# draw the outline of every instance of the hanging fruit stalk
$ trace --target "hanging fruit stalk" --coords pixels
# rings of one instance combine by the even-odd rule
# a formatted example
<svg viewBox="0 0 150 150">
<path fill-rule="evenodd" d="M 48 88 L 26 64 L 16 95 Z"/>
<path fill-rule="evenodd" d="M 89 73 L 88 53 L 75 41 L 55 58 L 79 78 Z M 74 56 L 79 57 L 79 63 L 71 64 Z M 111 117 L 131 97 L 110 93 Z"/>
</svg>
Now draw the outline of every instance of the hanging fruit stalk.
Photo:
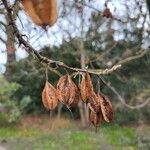
<svg viewBox="0 0 150 150">
<path fill-rule="evenodd" d="M 21 4 L 23 5 L 24 9 L 29 16 L 35 24 L 36 24 L 44 28 L 47 26 L 53 26 L 57 19 L 57 4 L 56 0 L 21 0 Z"/>
<path fill-rule="evenodd" d="M 44 106 L 47 110 L 51 110 L 55 109 L 58 104 L 57 93 L 56 89 L 47 81 L 46 80 L 45 86 L 42 93 L 42 101 Z"/>
<path fill-rule="evenodd" d="M 79 101 L 79 92 L 77 87 L 73 81 L 72 81 L 71 77 L 67 74 L 67 75 L 62 76 L 59 80 L 57 84 L 57 92 L 59 101 L 66 105 L 70 107 L 76 107 Z"/>
</svg>

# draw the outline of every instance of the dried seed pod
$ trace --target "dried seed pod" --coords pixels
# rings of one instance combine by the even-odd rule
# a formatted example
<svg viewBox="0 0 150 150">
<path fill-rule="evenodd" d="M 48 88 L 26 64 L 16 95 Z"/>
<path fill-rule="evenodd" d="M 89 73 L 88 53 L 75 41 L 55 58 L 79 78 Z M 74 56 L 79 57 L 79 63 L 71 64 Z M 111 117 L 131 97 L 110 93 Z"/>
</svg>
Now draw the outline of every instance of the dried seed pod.
<svg viewBox="0 0 150 150">
<path fill-rule="evenodd" d="M 56 22 L 57 18 L 57 4 L 56 0 L 21 0 L 22 6 L 23 4 L 24 9 L 35 24 L 36 24 L 43 27 L 44 29 L 47 25 L 51 26 Z"/>
<path fill-rule="evenodd" d="M 94 90 L 93 91 L 93 86 L 91 78 L 89 74 L 87 72 L 83 77 L 82 75 L 82 79 L 80 85 L 80 91 L 82 100 L 86 103 L 87 103 L 89 98 L 92 94 Z"/>
<path fill-rule="evenodd" d="M 103 118 L 101 110 L 100 102 L 98 97 L 93 91 L 93 93 L 90 97 L 88 101 L 88 106 L 90 110 L 90 118 L 89 118 L 91 122 L 92 122 L 95 127 L 99 126 L 100 124 L 103 120 Z"/>
<path fill-rule="evenodd" d="M 72 80 L 70 76 L 69 75 L 66 75 L 62 76 L 59 80 L 57 84 L 57 89 L 58 97 L 59 101 L 65 104 L 70 107 L 77 106 L 79 99 L 78 89 L 74 82 Z"/>
<path fill-rule="evenodd" d="M 91 96 L 89 97 L 87 105 L 88 105 L 89 109 L 93 112 L 97 114 L 99 114 L 101 110 L 100 102 L 96 94 L 93 92 Z"/>
<path fill-rule="evenodd" d="M 97 127 L 102 123 L 103 119 L 103 118 L 101 113 L 97 114 L 92 111 L 90 111 L 89 118 L 89 119 L 94 126 Z"/>
<path fill-rule="evenodd" d="M 56 89 L 47 81 L 46 80 L 45 86 L 42 93 L 42 101 L 44 106 L 47 110 L 51 110 L 55 109 L 58 104 L 57 93 Z"/>
<path fill-rule="evenodd" d="M 101 93 L 99 95 L 98 93 L 98 98 L 100 102 L 102 114 L 105 121 L 108 122 L 112 121 L 113 119 L 114 114 L 113 113 L 112 105 L 109 98 L 105 95 Z"/>
<path fill-rule="evenodd" d="M 58 100 L 63 103 L 65 104 L 68 103 L 69 95 L 70 95 L 69 92 L 68 93 L 70 86 L 69 88 L 68 77 L 69 76 L 65 75 L 63 76 L 59 79 L 59 80 L 57 84 L 57 90 Z"/>
<path fill-rule="evenodd" d="M 77 87 L 73 81 L 72 82 L 71 80 L 72 84 L 70 91 L 73 91 L 70 93 L 70 97 L 68 102 L 68 106 L 71 107 L 77 107 L 79 100 L 79 91 Z"/>
<path fill-rule="evenodd" d="M 111 13 L 109 8 L 106 8 L 103 13 L 102 16 L 108 18 L 112 18 L 112 13 Z"/>
</svg>

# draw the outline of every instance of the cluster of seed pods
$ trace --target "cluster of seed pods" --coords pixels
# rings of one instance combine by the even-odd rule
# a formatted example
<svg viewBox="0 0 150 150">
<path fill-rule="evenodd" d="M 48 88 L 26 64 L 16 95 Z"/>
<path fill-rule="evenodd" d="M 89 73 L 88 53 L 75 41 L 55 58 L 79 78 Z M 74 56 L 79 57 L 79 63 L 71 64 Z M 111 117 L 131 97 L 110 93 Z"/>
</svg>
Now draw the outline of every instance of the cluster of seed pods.
<svg viewBox="0 0 150 150">
<path fill-rule="evenodd" d="M 85 73 L 82 77 L 79 87 L 77 86 L 71 78 L 69 74 L 62 76 L 59 80 L 56 88 L 47 81 L 46 80 L 45 86 L 42 93 L 42 101 L 44 106 L 47 110 L 51 110 L 55 109 L 59 102 L 60 102 L 66 105 L 68 108 L 77 107 L 78 105 L 79 100 L 82 99 L 84 103 L 86 103 L 88 108 L 90 111 L 89 115 L 89 119 L 94 126 L 97 127 L 104 121 L 109 122 L 113 120 L 113 114 L 112 105 L 108 97 L 102 93 L 96 93 L 94 90 L 92 81 L 90 75 L 87 73 Z"/>
</svg>

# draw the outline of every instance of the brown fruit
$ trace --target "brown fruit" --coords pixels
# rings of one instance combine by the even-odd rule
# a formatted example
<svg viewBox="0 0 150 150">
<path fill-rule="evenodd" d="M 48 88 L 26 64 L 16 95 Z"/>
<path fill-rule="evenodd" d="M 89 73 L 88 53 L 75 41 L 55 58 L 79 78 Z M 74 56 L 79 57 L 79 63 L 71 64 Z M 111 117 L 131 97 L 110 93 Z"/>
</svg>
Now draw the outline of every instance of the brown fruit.
<svg viewBox="0 0 150 150">
<path fill-rule="evenodd" d="M 55 109 L 58 104 L 57 93 L 56 89 L 47 81 L 46 80 L 45 86 L 42 93 L 42 101 L 44 106 L 47 110 L 51 110 Z"/>
<path fill-rule="evenodd" d="M 109 8 L 106 8 L 103 13 L 102 16 L 108 18 L 112 18 L 112 13 L 111 13 Z"/>
<path fill-rule="evenodd" d="M 88 100 L 92 94 L 94 92 L 93 87 L 92 81 L 90 76 L 87 72 L 83 77 L 82 75 L 82 79 L 80 85 L 80 91 L 82 100 L 86 103 L 88 102 Z"/>
<path fill-rule="evenodd" d="M 79 100 L 79 91 L 77 87 L 73 81 L 72 80 L 72 85 L 70 89 L 70 93 L 71 91 L 70 96 L 68 103 L 68 106 L 71 107 L 77 107 Z"/>
<path fill-rule="evenodd" d="M 70 76 L 69 75 L 65 75 L 63 76 L 59 79 L 59 80 L 57 84 L 57 93 L 59 101 L 63 103 L 64 104 L 65 104 L 70 107 L 76 107 L 78 103 L 79 99 L 79 94 L 78 89 L 74 82 L 72 80 Z"/>
<path fill-rule="evenodd" d="M 56 0 L 21 0 L 22 6 L 23 4 L 24 9 L 27 13 L 34 23 L 45 28 L 47 25 L 52 26 L 56 22 L 57 18 L 57 4 Z"/>
<path fill-rule="evenodd" d="M 97 114 L 92 111 L 90 111 L 89 118 L 89 119 L 94 126 L 97 127 L 102 123 L 103 119 L 103 118 L 101 113 Z"/>
<path fill-rule="evenodd" d="M 88 102 L 87 104 L 90 110 L 90 114 L 89 119 L 93 124 L 95 127 L 99 126 L 103 120 L 103 118 L 101 110 L 100 102 L 98 97 L 93 91 L 93 94 L 89 97 Z"/>
<path fill-rule="evenodd" d="M 98 98 L 100 102 L 102 114 L 105 121 L 108 122 L 112 121 L 113 119 L 114 114 L 113 113 L 112 105 L 109 98 L 105 95 L 101 93 L 99 95 L 98 93 Z"/>
<path fill-rule="evenodd" d="M 93 94 L 89 97 L 87 105 L 88 105 L 89 109 L 93 112 L 97 114 L 100 113 L 101 109 L 99 100 L 96 94 L 93 92 Z"/>
</svg>

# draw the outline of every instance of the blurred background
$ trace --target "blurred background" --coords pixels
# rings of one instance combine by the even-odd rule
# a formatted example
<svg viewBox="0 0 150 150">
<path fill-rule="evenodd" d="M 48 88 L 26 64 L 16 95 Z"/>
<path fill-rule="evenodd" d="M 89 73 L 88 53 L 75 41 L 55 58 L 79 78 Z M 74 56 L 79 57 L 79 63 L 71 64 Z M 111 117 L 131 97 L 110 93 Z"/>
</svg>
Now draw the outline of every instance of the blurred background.
<svg viewBox="0 0 150 150">
<path fill-rule="evenodd" d="M 0 96 L 0 150 L 81 150 L 150 150 L 150 105 L 149 101 L 150 97 L 150 53 L 149 49 L 150 43 L 150 4 L 149 0 L 93 0 L 57 0 L 58 19 L 54 26 L 44 29 L 34 24 L 23 9 L 23 7 L 18 1 L 10 0 L 8 5 L 13 6 L 13 18 L 20 32 L 29 43 L 42 55 L 54 60 L 59 60 L 72 67 L 98 69 L 103 69 L 110 68 L 117 64 L 122 64 L 121 68 L 107 75 L 101 75 L 101 79 L 95 75 L 91 75 L 95 90 L 99 87 L 96 82 L 100 82 L 100 90 L 108 96 L 112 103 L 115 116 L 113 123 L 102 123 L 95 133 L 95 127 L 90 123 L 88 118 L 87 109 L 81 101 L 80 107 L 71 109 L 73 115 L 73 119 L 69 111 L 63 104 L 59 104 L 56 109 L 50 112 L 43 107 L 41 94 L 45 84 L 45 67 L 25 51 L 24 47 L 20 46 L 13 33 L 13 29 L 9 23 L 9 19 L 3 4 L 0 5 Z M 59 68 L 55 70 L 51 68 L 48 72 L 49 82 L 56 87 L 59 78 L 67 72 L 72 74 L 72 71 Z M 110 11 L 109 16 L 105 15 L 106 9 Z M 79 80 L 77 77 L 74 81 L 78 85 Z"/>
</svg>

